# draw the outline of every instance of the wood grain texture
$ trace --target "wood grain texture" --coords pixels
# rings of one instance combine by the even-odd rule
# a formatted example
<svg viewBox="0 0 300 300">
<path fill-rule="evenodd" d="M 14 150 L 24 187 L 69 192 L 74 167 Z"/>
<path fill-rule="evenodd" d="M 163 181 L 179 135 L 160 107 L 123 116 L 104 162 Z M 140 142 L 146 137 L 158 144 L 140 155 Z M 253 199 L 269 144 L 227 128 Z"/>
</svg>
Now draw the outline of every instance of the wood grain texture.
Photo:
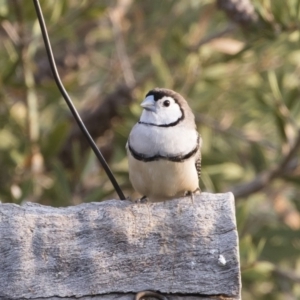
<svg viewBox="0 0 300 300">
<path fill-rule="evenodd" d="M 145 204 L 135 204 L 128 201 L 110 200 L 102 202 L 85 204 L 64 208 L 54 208 L 31 203 L 21 206 L 10 204 L 0 204 L 0 299 L 33 299 L 44 298 L 54 299 L 82 297 L 87 300 L 92 296 L 96 299 L 133 299 L 134 293 L 145 290 L 153 290 L 166 294 L 169 299 L 193 298 L 224 295 L 224 299 L 239 299 L 241 286 L 238 253 L 238 239 L 235 220 L 234 199 L 232 193 L 220 194 L 203 193 L 192 200 L 188 197 L 161 203 Z M 220 262 L 220 254 L 226 259 L 226 264 Z"/>
</svg>

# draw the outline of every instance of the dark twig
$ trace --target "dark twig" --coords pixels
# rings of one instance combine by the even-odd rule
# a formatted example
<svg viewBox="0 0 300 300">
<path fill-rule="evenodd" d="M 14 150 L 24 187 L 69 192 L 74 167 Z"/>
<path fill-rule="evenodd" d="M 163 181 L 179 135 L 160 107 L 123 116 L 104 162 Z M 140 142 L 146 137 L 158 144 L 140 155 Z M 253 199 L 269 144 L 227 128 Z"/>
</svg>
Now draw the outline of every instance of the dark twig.
<svg viewBox="0 0 300 300">
<path fill-rule="evenodd" d="M 264 140 L 258 137 L 250 136 L 246 134 L 242 131 L 232 127 L 223 126 L 221 123 L 206 115 L 199 113 L 197 113 L 195 117 L 197 122 L 205 125 L 209 127 L 215 131 L 224 134 L 230 135 L 239 139 L 246 142 L 253 144 L 258 144 L 264 147 L 273 151 L 277 149 L 276 148 L 275 145 L 270 142 L 266 140 Z"/>
<path fill-rule="evenodd" d="M 112 128 L 112 120 L 117 117 L 121 116 L 122 107 L 129 105 L 133 99 L 132 94 L 133 88 L 129 88 L 123 85 L 120 85 L 116 87 L 114 91 L 106 95 L 102 98 L 98 99 L 97 104 L 93 109 L 87 109 L 81 112 L 82 118 L 92 137 L 96 139 Z M 87 145 L 83 139 L 81 132 L 76 124 L 72 124 L 72 125 L 65 142 L 59 154 L 60 159 L 66 167 L 73 167 L 72 150 L 72 146 L 75 140 L 79 144 L 81 153 L 83 153 L 88 149 Z M 107 160 L 109 158 L 106 156 Z"/>
<path fill-rule="evenodd" d="M 61 93 L 64 98 L 76 121 L 81 130 L 85 136 L 90 145 L 105 171 L 121 200 L 125 200 L 125 197 L 110 169 L 100 151 L 92 138 L 89 133 L 81 119 L 77 111 L 63 85 L 60 79 L 59 73 L 58 73 L 52 51 L 51 46 L 46 27 L 40 5 L 38 0 L 33 0 L 36 11 L 40 25 L 44 41 L 52 72 L 56 83 Z"/>
<path fill-rule="evenodd" d="M 258 21 L 258 16 L 252 3 L 251 0 L 216 0 L 217 4 L 219 8 L 226 12 L 226 13 L 231 20 L 241 25 L 246 27 L 250 26 L 254 24 Z"/>
<path fill-rule="evenodd" d="M 296 283 L 300 283 L 300 275 L 292 271 L 284 270 L 276 266 L 273 272 L 273 273 L 277 275 L 285 278 Z"/>
<path fill-rule="evenodd" d="M 225 27 L 225 28 L 220 31 L 212 33 L 211 35 L 206 36 L 199 41 L 196 45 L 191 46 L 189 50 L 192 51 L 196 51 L 202 46 L 214 40 L 222 37 L 226 35 L 234 32 L 238 27 L 236 24 L 230 23 Z"/>
<path fill-rule="evenodd" d="M 116 86 L 114 91 L 97 100 L 97 104 L 91 109 L 87 109 L 81 112 L 82 118 L 92 137 L 96 139 L 112 128 L 112 120 L 118 118 L 122 118 L 122 107 L 130 105 L 133 101 L 133 91 L 138 86 L 142 86 L 144 82 L 152 76 L 153 76 L 153 70 L 149 70 L 145 75 L 141 76 L 136 82 L 134 86 L 129 87 L 125 85 L 120 85 Z M 82 138 L 82 135 L 78 127 L 73 124 L 59 155 L 61 160 L 65 166 L 72 167 L 73 163 L 72 156 L 72 146 L 75 141 L 79 143 L 81 152 L 83 154 L 87 147 Z"/>
<path fill-rule="evenodd" d="M 289 152 L 285 155 L 280 163 L 274 167 L 257 175 L 255 179 L 249 182 L 232 188 L 231 190 L 235 196 L 236 199 L 241 197 L 245 197 L 251 194 L 259 191 L 266 187 L 270 182 L 276 178 L 278 178 L 288 174 L 296 167 L 298 162 L 295 163 L 294 159 L 300 147 L 300 130 L 298 130 L 298 135 L 294 143 Z"/>
</svg>

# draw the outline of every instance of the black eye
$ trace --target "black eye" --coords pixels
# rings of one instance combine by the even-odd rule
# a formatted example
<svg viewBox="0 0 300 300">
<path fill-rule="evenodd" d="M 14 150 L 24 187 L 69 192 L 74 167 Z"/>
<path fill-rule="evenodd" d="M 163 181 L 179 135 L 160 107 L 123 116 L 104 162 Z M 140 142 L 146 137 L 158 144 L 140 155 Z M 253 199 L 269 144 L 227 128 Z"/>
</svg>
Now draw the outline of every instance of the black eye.
<svg viewBox="0 0 300 300">
<path fill-rule="evenodd" d="M 169 100 L 165 100 L 163 103 L 164 106 L 167 107 L 170 105 L 170 101 Z"/>
</svg>

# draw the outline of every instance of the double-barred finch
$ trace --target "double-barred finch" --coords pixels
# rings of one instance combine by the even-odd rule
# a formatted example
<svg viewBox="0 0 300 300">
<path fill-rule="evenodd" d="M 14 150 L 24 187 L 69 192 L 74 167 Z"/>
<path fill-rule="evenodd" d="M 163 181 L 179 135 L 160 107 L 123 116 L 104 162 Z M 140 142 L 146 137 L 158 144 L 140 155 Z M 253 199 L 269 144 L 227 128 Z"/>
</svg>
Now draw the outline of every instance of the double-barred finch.
<svg viewBox="0 0 300 300">
<path fill-rule="evenodd" d="M 156 88 L 148 92 L 144 100 L 141 105 L 144 109 L 139 121 L 132 129 L 126 146 L 128 155 L 129 169 L 129 174 L 130 180 L 135 190 L 145 197 L 147 197 L 149 202 L 156 202 L 168 200 L 176 197 L 180 197 L 200 191 L 199 186 L 199 180 L 201 169 L 201 138 L 196 130 L 195 119 L 193 114 L 186 100 L 180 94 L 168 89 Z"/>
</svg>

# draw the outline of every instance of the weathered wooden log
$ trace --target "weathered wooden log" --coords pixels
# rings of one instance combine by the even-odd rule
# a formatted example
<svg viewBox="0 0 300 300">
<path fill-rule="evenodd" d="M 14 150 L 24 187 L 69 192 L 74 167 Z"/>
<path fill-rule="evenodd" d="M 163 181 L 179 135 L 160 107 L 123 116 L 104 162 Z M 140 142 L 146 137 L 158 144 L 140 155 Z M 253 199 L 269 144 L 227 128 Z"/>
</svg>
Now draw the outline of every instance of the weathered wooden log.
<svg viewBox="0 0 300 300">
<path fill-rule="evenodd" d="M 0 299 L 75 299 L 80 297 L 85 300 L 91 299 L 119 299 L 126 300 L 133 299 L 137 292 L 145 290 L 157 291 L 170 299 L 205 299 L 214 296 L 218 299 L 240 299 L 240 273 L 238 253 L 238 237 L 236 227 L 233 195 L 231 193 L 221 194 L 202 193 L 193 200 L 189 197 L 153 204 L 137 204 L 127 201 L 112 200 L 63 208 L 54 208 L 31 203 L 20 206 L 12 204 L 0 204 Z"/>
</svg>

